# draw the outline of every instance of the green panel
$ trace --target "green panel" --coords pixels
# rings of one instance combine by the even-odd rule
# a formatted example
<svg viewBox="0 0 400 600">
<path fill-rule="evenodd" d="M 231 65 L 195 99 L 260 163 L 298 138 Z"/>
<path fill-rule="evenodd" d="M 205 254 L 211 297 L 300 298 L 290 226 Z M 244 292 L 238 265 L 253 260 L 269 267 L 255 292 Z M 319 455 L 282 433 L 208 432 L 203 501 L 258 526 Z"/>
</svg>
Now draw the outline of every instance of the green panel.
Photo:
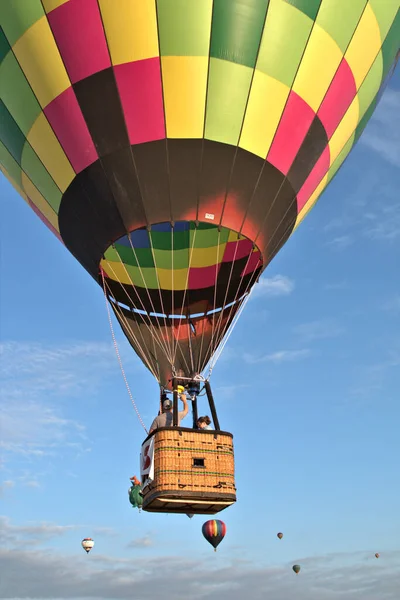
<svg viewBox="0 0 400 600">
<path fill-rule="evenodd" d="M 22 188 L 22 170 L 18 164 L 1 141 L 0 142 L 0 163 L 8 173 L 11 178 Z"/>
<path fill-rule="evenodd" d="M 399 0 L 369 0 L 369 3 L 374 13 L 378 23 L 381 35 L 382 42 L 384 40 L 399 10 Z M 399 38 L 398 43 L 399 45 Z"/>
<path fill-rule="evenodd" d="M 27 135 L 37 118 L 41 112 L 41 108 L 28 83 L 13 54 L 10 52 L 5 58 L 0 67 L 0 96 L 6 106 L 14 119 L 24 134 Z"/>
<path fill-rule="evenodd" d="M 360 119 L 364 114 L 377 93 L 380 87 L 382 79 L 382 54 L 379 53 L 366 76 L 357 94 L 359 102 L 359 111 Z"/>
<path fill-rule="evenodd" d="M 189 251 L 187 248 L 185 249 L 172 252 L 164 250 L 154 250 L 154 257 L 155 263 L 157 268 L 173 270 L 188 268 L 189 264 Z"/>
<path fill-rule="evenodd" d="M 45 15 L 41 0 L 0 0 L 0 23 L 11 46 L 38 20 Z"/>
<path fill-rule="evenodd" d="M 150 289 L 158 289 L 159 285 L 155 268 L 141 269 L 137 267 L 127 265 L 126 268 L 131 280 L 132 280 L 133 284 L 139 287 L 146 287 Z"/>
<path fill-rule="evenodd" d="M 3 31 L 1 27 L 0 28 L 0 64 L 10 49 L 10 47 Z"/>
<path fill-rule="evenodd" d="M 205 138 L 233 145 L 237 145 L 243 121 L 253 70 L 235 63 L 212 58 L 210 63 L 205 134 Z"/>
<path fill-rule="evenodd" d="M 114 249 L 111 245 L 106 251 L 104 254 L 104 256 L 107 261 L 114 262 L 120 262 L 119 254 L 116 249 Z"/>
<path fill-rule="evenodd" d="M 151 248 L 135 248 L 136 258 L 141 268 L 154 268 L 154 263 L 153 254 Z M 131 264 L 132 256 L 129 261 L 129 264 Z M 131 255 L 134 254 L 130 250 Z"/>
<path fill-rule="evenodd" d="M 338 156 L 334 162 L 331 168 L 328 173 L 327 186 L 336 174 L 343 163 L 345 159 L 351 150 L 355 142 L 354 137 L 355 139 L 354 132 L 346 143 Z"/>
<path fill-rule="evenodd" d="M 187 0 L 157 0 L 157 5 L 158 25 L 160 44 L 160 54 L 163 56 L 208 56 L 209 52 L 212 9 L 212 0 L 195 0 L 191 2 L 187 2 Z"/>
<path fill-rule="evenodd" d="M 310 18 L 314 20 L 318 12 L 319 7 L 321 3 L 321 0 L 284 0 L 305 14 Z M 354 0 L 350 0 L 351 2 Z M 344 1 L 347 2 L 347 0 Z"/>
<path fill-rule="evenodd" d="M 22 169 L 28 176 L 42 195 L 57 214 L 60 206 L 62 194 L 45 168 L 29 144 L 26 142 L 22 154 Z"/>
<path fill-rule="evenodd" d="M 234 62 L 254 68 L 256 61 L 269 0 L 214 0 L 210 56 L 216 58 Z"/>
<path fill-rule="evenodd" d="M 17 125 L 2 101 L 0 99 L 0 122 L 1 126 L 0 131 L 0 139 L 8 149 L 11 154 L 18 163 L 21 164 L 21 159 L 23 147 L 25 143 L 25 137 Z"/>
<path fill-rule="evenodd" d="M 391 68 L 396 55 L 399 49 L 400 37 L 400 11 L 399 11 L 386 37 L 382 46 L 383 64 L 383 74 L 382 79 L 385 79 Z"/>
<path fill-rule="evenodd" d="M 166 250 L 179 250 L 184 249 L 189 247 L 189 231 L 174 232 L 173 241 L 171 233 L 152 231 L 150 233 L 151 241 L 153 249 Z"/>
<path fill-rule="evenodd" d="M 138 266 L 138 261 L 137 261 L 133 252 L 131 248 L 117 243 L 115 245 L 115 250 L 109 255 L 113 257 L 109 259 L 107 253 L 106 256 L 109 260 L 113 260 L 117 262 L 123 262 L 124 264 L 128 264 L 134 266 Z M 148 266 L 154 266 L 153 264 Z"/>
<path fill-rule="evenodd" d="M 191 221 L 190 224 L 190 230 L 193 231 L 196 229 L 205 230 L 218 228 L 217 227 L 215 224 L 208 222 L 199 221 L 197 228 L 193 221 Z"/>
<path fill-rule="evenodd" d="M 336 42 L 344 54 L 357 26 L 368 0 L 351 0 L 343 2 L 343 0 L 325 0 L 322 4 L 316 21 Z"/>
<path fill-rule="evenodd" d="M 257 63 L 257 69 L 285 84 L 290 87 L 293 82 L 309 36 L 313 23 L 307 16 L 282 0 L 271 4 L 269 9 L 263 38 Z"/>
<path fill-rule="evenodd" d="M 355 140 L 357 141 L 361 135 L 368 122 L 372 115 L 376 107 L 377 103 L 377 97 L 375 97 L 365 112 L 356 129 L 355 134 Z"/>
<path fill-rule="evenodd" d="M 223 244 L 227 242 L 229 235 L 229 230 L 225 228 L 221 228 L 221 232 L 218 232 L 218 227 L 213 226 L 213 229 L 201 230 L 197 228 L 196 234 L 191 230 L 191 238 L 190 242 L 192 247 L 193 242 L 193 238 L 195 234 L 194 243 L 194 248 L 207 248 L 215 246 L 219 244 Z"/>
</svg>

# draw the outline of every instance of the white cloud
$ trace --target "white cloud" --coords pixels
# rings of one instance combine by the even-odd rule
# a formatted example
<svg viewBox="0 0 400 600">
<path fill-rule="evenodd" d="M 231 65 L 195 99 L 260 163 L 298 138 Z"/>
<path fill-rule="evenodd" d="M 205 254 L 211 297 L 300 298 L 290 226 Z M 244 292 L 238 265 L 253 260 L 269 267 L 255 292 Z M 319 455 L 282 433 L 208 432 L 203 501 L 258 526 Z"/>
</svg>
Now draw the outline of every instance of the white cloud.
<svg viewBox="0 0 400 600">
<path fill-rule="evenodd" d="M 138 554 L 135 559 L 98 555 L 95 548 L 89 560 L 83 561 L 80 553 L 73 555 L 64 555 L 54 551 L 30 551 L 21 546 L 0 551 L 2 578 L 1 598 L 26 598 L 46 600 L 81 600 L 86 599 L 107 600 L 111 599 L 130 600 L 133 596 L 139 600 L 152 600 L 159 597 L 169 600 L 213 600 L 239 600 L 250 595 L 251 600 L 263 600 L 267 597 L 277 600 L 335 600 L 340 597 L 356 600 L 397 600 L 400 587 L 399 552 L 383 553 L 378 562 L 369 552 L 290 559 L 287 563 L 279 565 L 264 565 L 262 557 L 258 564 L 219 556 L 217 562 L 214 556 L 195 556 L 143 557 Z M 291 566 L 295 561 L 301 564 L 302 569 L 298 577 L 292 573 Z"/>
<path fill-rule="evenodd" d="M 277 275 L 270 278 L 266 277 L 261 277 L 259 281 L 252 287 L 251 298 L 270 297 L 286 296 L 292 293 L 295 287 L 294 281 L 288 277 L 281 275 Z"/>
<path fill-rule="evenodd" d="M 320 339 L 324 339 L 337 337 L 343 335 L 345 332 L 345 328 L 334 320 L 330 319 L 321 319 L 297 325 L 294 329 L 294 333 L 300 336 L 303 341 L 309 342 Z"/>
<path fill-rule="evenodd" d="M 354 243 L 354 241 L 355 241 L 353 237 L 349 235 L 341 235 L 343 236 L 338 236 L 327 242 L 327 245 L 330 246 L 339 251 L 344 250 Z"/>
<path fill-rule="evenodd" d="M 291 362 L 304 359 L 309 357 L 311 353 L 309 349 L 302 349 L 298 350 L 283 350 L 268 354 L 260 356 L 255 356 L 251 354 L 244 354 L 244 359 L 248 364 L 271 363 L 275 364 L 279 364 L 287 362 Z"/>
<path fill-rule="evenodd" d="M 360 139 L 360 143 L 369 149 L 378 154 L 386 161 L 396 167 L 400 168 L 400 92 L 387 87 L 374 114 L 368 124 Z"/>
</svg>

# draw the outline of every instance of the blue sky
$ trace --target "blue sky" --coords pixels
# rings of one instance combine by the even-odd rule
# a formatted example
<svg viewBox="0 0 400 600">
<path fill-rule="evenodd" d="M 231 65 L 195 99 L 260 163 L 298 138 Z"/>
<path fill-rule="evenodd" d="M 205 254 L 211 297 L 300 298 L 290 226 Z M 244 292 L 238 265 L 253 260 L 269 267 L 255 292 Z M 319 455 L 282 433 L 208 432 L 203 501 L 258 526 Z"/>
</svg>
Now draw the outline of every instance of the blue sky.
<svg viewBox="0 0 400 600">
<path fill-rule="evenodd" d="M 280 600 L 334 600 L 344 592 L 354 600 L 396 600 L 400 586 L 399 458 L 400 454 L 400 276 L 400 74 L 398 70 L 359 143 L 309 216 L 266 270 L 214 370 L 212 382 L 222 428 L 234 432 L 238 504 L 220 514 L 229 530 L 216 555 L 201 536 L 202 516 L 138 514 L 128 503 L 129 477 L 138 473 L 138 457 L 144 433 L 131 405 L 114 352 L 102 291 L 2 178 L 0 182 L 1 208 L 1 278 L 2 500 L 2 598 L 103 598 L 148 598 L 239 599 L 251 589 L 252 600 L 268 596 Z M 118 325 L 114 325 L 129 383 L 143 418 L 148 426 L 158 410 L 158 386 L 128 345 Z M 96 546 L 88 557 L 79 546 L 82 537 L 94 537 Z M 303 566 L 297 578 L 290 569 L 295 562 Z M 284 531 L 283 541 L 276 539 L 276 532 Z"/>
</svg>

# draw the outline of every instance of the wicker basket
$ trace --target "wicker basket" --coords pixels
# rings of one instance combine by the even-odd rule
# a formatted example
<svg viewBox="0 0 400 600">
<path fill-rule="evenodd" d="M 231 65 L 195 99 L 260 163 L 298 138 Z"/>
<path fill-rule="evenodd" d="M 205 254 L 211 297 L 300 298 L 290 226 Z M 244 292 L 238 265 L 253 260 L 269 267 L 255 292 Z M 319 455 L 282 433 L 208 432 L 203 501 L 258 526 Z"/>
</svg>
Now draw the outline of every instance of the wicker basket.
<svg viewBox="0 0 400 600">
<path fill-rule="evenodd" d="M 168 427 L 157 430 L 154 434 L 154 480 L 143 489 L 143 510 L 154 512 L 166 512 L 204 514 L 214 514 L 222 510 L 236 501 L 236 491 L 234 479 L 234 459 L 232 434 L 225 432 Z"/>
</svg>

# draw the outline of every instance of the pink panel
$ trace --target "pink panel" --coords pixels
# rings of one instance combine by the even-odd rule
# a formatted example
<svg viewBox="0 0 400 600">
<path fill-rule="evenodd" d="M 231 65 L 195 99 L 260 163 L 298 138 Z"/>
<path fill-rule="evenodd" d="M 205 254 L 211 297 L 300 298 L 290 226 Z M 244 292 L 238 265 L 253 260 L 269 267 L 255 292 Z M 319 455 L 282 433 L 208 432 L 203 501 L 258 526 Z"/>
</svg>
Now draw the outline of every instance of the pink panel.
<svg viewBox="0 0 400 600">
<path fill-rule="evenodd" d="M 209 287 L 214 287 L 218 273 L 220 268 L 220 264 L 201 268 L 190 268 L 189 273 L 188 289 L 201 289 Z"/>
<path fill-rule="evenodd" d="M 74 92 L 72 88 L 68 88 L 48 105 L 44 110 L 45 114 L 73 167 L 77 174 L 99 158 L 94 145 Z"/>
<path fill-rule="evenodd" d="M 79 81 L 110 66 L 111 64 L 97 0 L 69 0 L 48 14 L 48 19 L 62 58 L 72 83 Z"/>
<path fill-rule="evenodd" d="M 310 127 L 315 115 L 313 109 L 299 96 L 295 92 L 291 91 L 289 95 L 287 103 L 274 139 L 266 159 L 286 176 Z"/>
<path fill-rule="evenodd" d="M 357 92 L 356 85 L 352 72 L 346 60 L 343 58 L 341 63 L 331 84 L 317 114 L 325 128 L 329 140 L 354 98 Z"/>
<path fill-rule="evenodd" d="M 38 208 L 28 196 L 28 198 L 29 204 L 38 217 L 39 217 L 49 230 L 63 243 L 63 241 L 59 233 L 47 219 L 39 210 Z"/>
<path fill-rule="evenodd" d="M 297 198 L 298 214 L 306 203 L 328 170 L 330 163 L 330 155 L 329 146 L 327 146 L 321 155 L 302 187 L 297 195 Z"/>
<path fill-rule="evenodd" d="M 244 276 L 249 274 L 256 270 L 256 268 L 260 267 L 262 263 L 260 251 L 257 251 L 252 253 L 248 262 L 241 274 L 241 277 L 245 277 Z"/>
<path fill-rule="evenodd" d="M 239 240 L 238 242 L 234 241 L 227 243 L 223 257 L 222 262 L 231 262 L 248 256 L 252 252 L 253 244 L 248 240 Z"/>
<path fill-rule="evenodd" d="M 163 100 L 159 57 L 147 59 L 115 66 L 114 70 L 128 130 L 129 137 L 131 145 L 165 138 Z"/>
</svg>

